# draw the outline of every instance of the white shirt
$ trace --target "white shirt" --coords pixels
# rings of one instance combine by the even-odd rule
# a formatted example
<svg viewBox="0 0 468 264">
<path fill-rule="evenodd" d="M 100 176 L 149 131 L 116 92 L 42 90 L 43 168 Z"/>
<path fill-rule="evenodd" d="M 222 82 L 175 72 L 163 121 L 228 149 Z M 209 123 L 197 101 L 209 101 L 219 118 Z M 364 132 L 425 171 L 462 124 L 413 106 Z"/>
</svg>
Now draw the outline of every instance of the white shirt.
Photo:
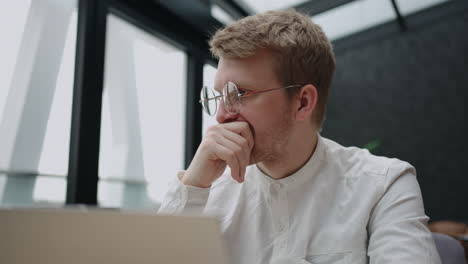
<svg viewBox="0 0 468 264">
<path fill-rule="evenodd" d="M 160 213 L 173 214 L 185 212 L 202 212 L 206 214 L 219 216 L 223 236 L 226 243 L 229 263 L 370 263 L 396 263 L 427 264 L 440 262 L 431 234 L 426 225 L 428 218 L 424 213 L 422 197 L 415 175 L 415 169 L 409 164 L 400 160 L 374 156 L 366 150 L 353 147 L 344 147 L 332 141 L 319 136 L 316 150 L 308 162 L 300 170 L 286 178 L 275 180 L 264 174 L 254 165 L 248 167 L 244 183 L 240 184 L 232 179 L 228 170 L 209 188 L 203 189 L 182 184 L 179 179 L 183 174 L 182 170 L 171 185 L 166 197 L 159 210 Z"/>
</svg>

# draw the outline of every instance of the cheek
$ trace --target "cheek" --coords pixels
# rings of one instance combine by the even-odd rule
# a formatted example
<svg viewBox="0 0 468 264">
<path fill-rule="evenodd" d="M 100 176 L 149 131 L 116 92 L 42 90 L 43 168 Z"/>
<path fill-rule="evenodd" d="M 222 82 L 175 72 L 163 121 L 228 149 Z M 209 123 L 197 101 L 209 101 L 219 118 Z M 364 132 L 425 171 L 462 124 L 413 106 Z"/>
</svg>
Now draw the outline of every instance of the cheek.
<svg viewBox="0 0 468 264">
<path fill-rule="evenodd" d="M 264 120 L 264 113 L 260 112 L 256 109 L 251 108 L 243 106 L 241 110 L 240 114 L 236 120 L 237 121 L 242 121 L 247 122 L 251 130 L 251 132 L 256 144 L 258 140 L 258 136 L 263 133 L 261 132 L 264 128 L 265 124 Z"/>
<path fill-rule="evenodd" d="M 265 97 L 260 99 L 267 99 L 260 101 L 261 100 L 255 101 L 253 100 L 247 104 L 243 105 L 241 110 L 241 114 L 238 120 L 241 121 L 246 121 L 251 127 L 254 138 L 256 141 L 261 140 L 268 137 L 275 129 L 282 125 L 284 121 L 285 116 L 289 109 L 288 106 L 284 100 L 278 100 L 283 98 L 269 98 Z"/>
<path fill-rule="evenodd" d="M 251 129 L 255 142 L 258 143 L 268 137 L 272 130 L 278 125 L 277 123 L 279 119 L 273 118 L 275 116 L 268 112 L 256 110 L 257 111 L 246 111 L 242 113 L 242 119 L 248 123 Z"/>
</svg>

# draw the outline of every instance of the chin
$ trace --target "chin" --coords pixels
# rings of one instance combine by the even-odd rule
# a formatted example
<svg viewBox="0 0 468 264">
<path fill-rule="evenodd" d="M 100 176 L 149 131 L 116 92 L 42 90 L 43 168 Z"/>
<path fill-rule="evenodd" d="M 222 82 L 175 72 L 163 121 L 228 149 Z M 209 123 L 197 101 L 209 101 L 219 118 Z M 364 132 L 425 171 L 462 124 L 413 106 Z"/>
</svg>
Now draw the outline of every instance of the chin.
<svg viewBox="0 0 468 264">
<path fill-rule="evenodd" d="M 251 160 L 250 160 L 252 164 L 254 164 L 262 162 L 266 162 L 271 161 L 275 159 L 276 155 L 274 155 L 272 151 L 263 149 L 256 148 L 254 145 L 254 149 L 252 151 Z"/>
<path fill-rule="evenodd" d="M 250 165 L 255 164 L 256 164 L 263 161 L 263 157 L 262 153 L 257 147 L 257 145 L 256 144 L 252 150 L 250 158 Z"/>
</svg>

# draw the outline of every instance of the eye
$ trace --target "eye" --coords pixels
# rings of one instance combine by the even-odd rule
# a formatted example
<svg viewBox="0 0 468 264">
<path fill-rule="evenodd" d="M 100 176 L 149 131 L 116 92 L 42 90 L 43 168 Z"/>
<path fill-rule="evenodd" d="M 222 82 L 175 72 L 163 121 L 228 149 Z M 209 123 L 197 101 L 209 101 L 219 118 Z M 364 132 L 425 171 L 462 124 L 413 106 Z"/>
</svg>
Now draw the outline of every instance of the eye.
<svg viewBox="0 0 468 264">
<path fill-rule="evenodd" d="M 252 91 L 249 86 L 238 85 L 237 88 L 238 92 L 240 95 L 241 96 L 248 94 L 250 94 Z"/>
</svg>

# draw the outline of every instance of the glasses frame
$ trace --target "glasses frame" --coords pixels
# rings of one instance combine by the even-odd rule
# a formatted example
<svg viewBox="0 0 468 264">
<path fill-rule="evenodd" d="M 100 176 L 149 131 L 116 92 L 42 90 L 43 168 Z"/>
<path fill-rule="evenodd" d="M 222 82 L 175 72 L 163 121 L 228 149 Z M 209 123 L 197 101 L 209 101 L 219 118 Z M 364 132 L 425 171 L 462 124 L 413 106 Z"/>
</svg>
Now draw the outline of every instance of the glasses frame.
<svg viewBox="0 0 468 264">
<path fill-rule="evenodd" d="M 219 103 L 215 102 L 215 109 L 212 114 L 206 109 L 203 103 L 205 100 L 207 104 L 209 100 L 223 100 L 223 103 L 227 112 L 232 114 L 236 114 L 240 112 L 241 100 L 242 98 L 260 94 L 272 91 L 283 89 L 295 88 L 305 86 L 297 84 L 293 85 L 289 85 L 284 87 L 268 89 L 259 91 L 255 91 L 242 93 L 239 92 L 239 88 L 237 86 L 234 82 L 228 81 L 223 87 L 223 93 L 220 95 L 215 96 L 210 98 L 201 98 L 198 102 L 202 104 L 203 111 L 204 110 L 208 115 L 213 116 L 217 113 L 218 108 L 218 104 Z M 236 111 L 229 111 L 226 107 L 226 97 L 227 97 L 225 89 L 230 85 L 229 84 L 233 85 L 237 91 L 236 95 L 238 99 L 239 105 L 238 110 Z M 207 88 L 206 85 L 204 88 L 210 89 L 211 88 Z M 213 93 L 216 90 L 212 89 Z"/>
</svg>

